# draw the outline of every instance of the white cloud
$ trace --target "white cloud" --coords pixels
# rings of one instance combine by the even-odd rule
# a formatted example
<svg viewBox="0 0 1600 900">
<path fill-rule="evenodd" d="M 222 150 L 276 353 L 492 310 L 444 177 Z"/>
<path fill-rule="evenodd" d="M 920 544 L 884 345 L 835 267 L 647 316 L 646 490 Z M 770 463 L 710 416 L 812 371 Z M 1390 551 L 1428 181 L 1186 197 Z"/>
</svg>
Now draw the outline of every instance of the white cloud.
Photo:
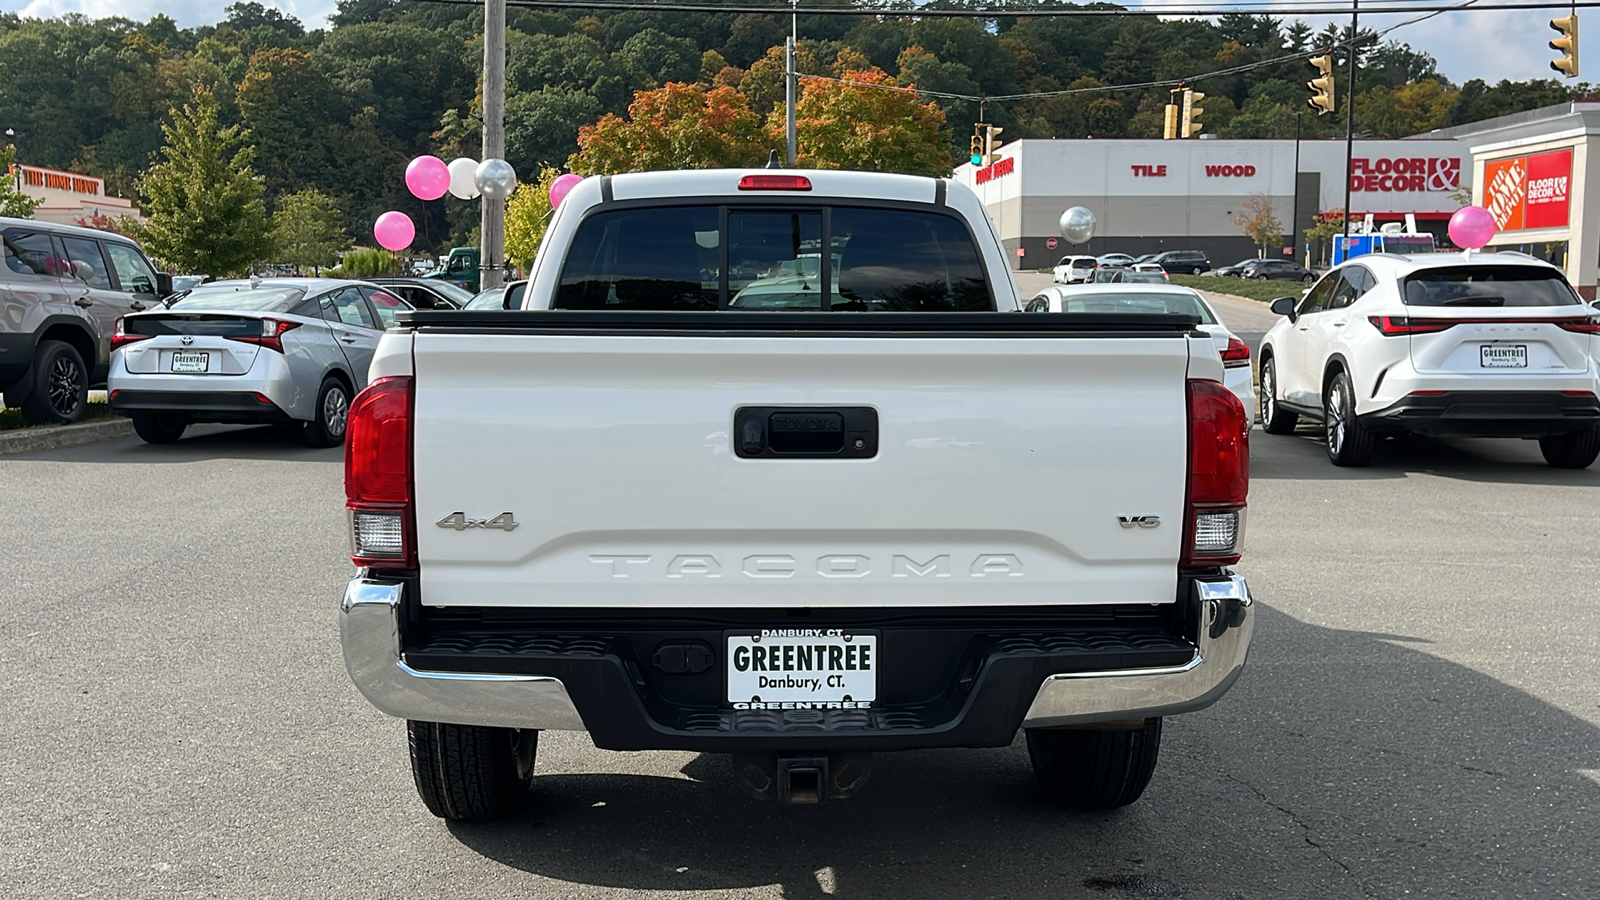
<svg viewBox="0 0 1600 900">
<path fill-rule="evenodd" d="M 95 19 L 117 16 L 144 22 L 159 12 L 172 17 L 183 28 L 217 23 L 224 16 L 223 10 L 233 0 L 107 0 L 0 0 L 0 11 L 15 12 L 27 17 L 46 18 L 72 13 L 80 13 Z M 334 0 L 258 0 L 298 19 L 308 28 L 326 27 L 325 19 L 335 11 Z"/>
</svg>

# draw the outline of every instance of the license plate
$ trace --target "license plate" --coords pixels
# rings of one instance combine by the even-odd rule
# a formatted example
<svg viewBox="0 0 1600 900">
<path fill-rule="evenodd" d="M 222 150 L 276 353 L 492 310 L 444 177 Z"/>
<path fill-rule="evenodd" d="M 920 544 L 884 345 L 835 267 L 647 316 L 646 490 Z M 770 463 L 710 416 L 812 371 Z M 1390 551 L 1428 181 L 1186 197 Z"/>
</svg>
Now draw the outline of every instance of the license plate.
<svg viewBox="0 0 1600 900">
<path fill-rule="evenodd" d="M 1489 344 L 1480 346 L 1481 367 L 1488 368 L 1503 368 L 1507 367 L 1526 368 L 1528 364 L 1527 359 L 1527 345 L 1520 345 Z"/>
<path fill-rule="evenodd" d="M 209 367 L 209 352 L 173 352 L 171 363 L 171 371 L 175 373 L 202 373 L 207 371 Z"/>
<path fill-rule="evenodd" d="M 868 708 L 876 698 L 876 675 L 878 668 L 877 635 L 831 629 L 774 629 L 752 634 L 737 634 L 726 637 L 727 701 L 739 709 L 799 709 Z"/>
</svg>

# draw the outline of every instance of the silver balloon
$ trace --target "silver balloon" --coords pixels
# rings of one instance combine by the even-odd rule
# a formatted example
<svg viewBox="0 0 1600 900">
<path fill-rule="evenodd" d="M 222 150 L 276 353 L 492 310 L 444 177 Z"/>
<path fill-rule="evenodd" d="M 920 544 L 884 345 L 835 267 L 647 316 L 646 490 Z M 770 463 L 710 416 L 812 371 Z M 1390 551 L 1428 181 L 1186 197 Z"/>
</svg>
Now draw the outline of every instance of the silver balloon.
<svg viewBox="0 0 1600 900">
<path fill-rule="evenodd" d="M 503 200 L 509 197 L 517 186 L 517 178 L 513 167 L 503 159 L 492 158 L 484 160 L 477 165 L 474 178 L 476 187 L 483 197 L 490 200 Z"/>
<path fill-rule="evenodd" d="M 1066 210 L 1062 215 L 1059 221 L 1059 230 L 1063 237 L 1072 244 L 1081 244 L 1087 242 L 1093 235 L 1096 224 L 1096 219 L 1092 212 L 1086 208 L 1079 206 L 1075 206 Z"/>
</svg>

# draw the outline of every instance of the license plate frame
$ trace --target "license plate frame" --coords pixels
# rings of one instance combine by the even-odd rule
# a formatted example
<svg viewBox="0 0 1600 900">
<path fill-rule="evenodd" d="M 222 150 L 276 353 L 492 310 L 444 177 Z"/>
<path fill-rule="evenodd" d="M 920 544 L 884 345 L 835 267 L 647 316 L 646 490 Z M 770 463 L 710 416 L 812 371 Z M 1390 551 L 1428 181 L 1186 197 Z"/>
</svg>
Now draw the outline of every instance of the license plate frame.
<svg viewBox="0 0 1600 900">
<path fill-rule="evenodd" d="M 202 374 L 209 371 L 210 351 L 173 351 L 170 362 L 170 370 L 175 374 Z"/>
<path fill-rule="evenodd" d="M 1480 368 L 1489 369 L 1528 368 L 1528 346 L 1524 344 L 1481 344 L 1480 349 Z"/>
<path fill-rule="evenodd" d="M 832 709 L 871 708 L 876 702 L 881 659 L 879 653 L 880 633 L 865 629 L 823 629 L 771 629 L 728 631 L 723 634 L 724 660 L 722 664 L 725 702 L 736 709 Z M 778 653 L 774 668 L 764 665 L 772 652 Z M 802 652 L 808 663 L 802 667 Z"/>
</svg>

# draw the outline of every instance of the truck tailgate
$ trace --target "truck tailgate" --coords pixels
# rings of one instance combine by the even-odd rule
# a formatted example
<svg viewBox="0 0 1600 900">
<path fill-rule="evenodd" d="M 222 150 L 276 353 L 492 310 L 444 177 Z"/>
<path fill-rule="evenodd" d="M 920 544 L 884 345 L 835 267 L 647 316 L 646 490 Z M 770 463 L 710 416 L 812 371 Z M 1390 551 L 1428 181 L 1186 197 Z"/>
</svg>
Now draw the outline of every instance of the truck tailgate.
<svg viewBox="0 0 1600 900">
<path fill-rule="evenodd" d="M 1071 337 L 606 333 L 503 333 L 421 329 L 412 347 L 415 382 L 414 472 L 422 603 L 435 606 L 691 608 L 1021 606 L 1174 601 L 1186 482 L 1186 382 L 1190 343 L 1180 334 Z M 735 413 L 743 407 L 875 410 L 877 449 L 869 458 L 742 458 L 736 452 Z M 1131 527 L 1138 517 L 1159 517 L 1160 527 Z"/>
</svg>

